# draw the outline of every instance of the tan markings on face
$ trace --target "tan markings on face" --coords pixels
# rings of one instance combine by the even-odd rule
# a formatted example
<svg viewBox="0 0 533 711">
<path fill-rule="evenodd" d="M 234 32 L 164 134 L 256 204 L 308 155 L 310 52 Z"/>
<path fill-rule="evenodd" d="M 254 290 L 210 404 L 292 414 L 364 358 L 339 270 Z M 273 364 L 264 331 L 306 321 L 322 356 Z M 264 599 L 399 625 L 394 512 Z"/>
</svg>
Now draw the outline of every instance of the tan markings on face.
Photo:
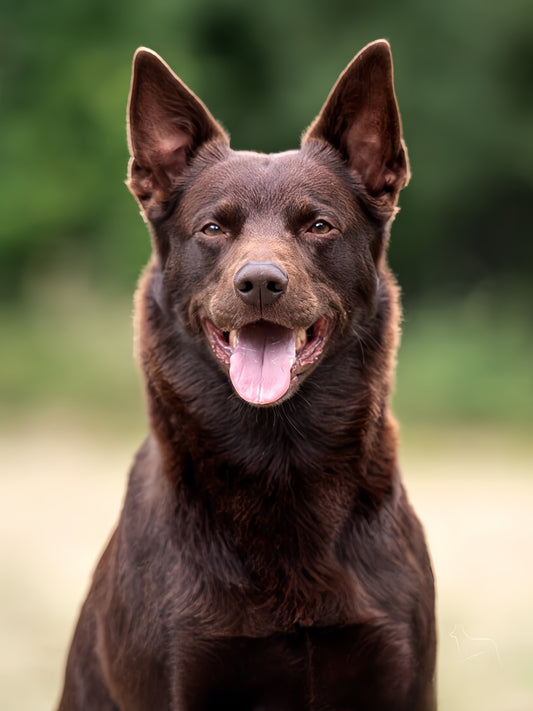
<svg viewBox="0 0 533 711">
<path fill-rule="evenodd" d="M 220 330 L 228 331 L 259 320 L 271 321 L 292 329 L 309 327 L 321 316 L 343 320 L 336 291 L 327 285 L 312 243 L 314 235 L 302 235 L 313 223 L 305 225 L 306 215 L 316 214 L 313 219 L 330 222 L 328 210 L 343 215 L 355 213 L 345 185 L 324 166 L 316 166 L 304 156 L 292 153 L 269 156 L 247 153 L 232 153 L 230 157 L 204 170 L 184 199 L 180 209 L 185 222 L 200 230 L 200 239 L 215 238 L 219 255 L 213 271 L 206 280 L 205 286 L 194 296 L 189 311 L 192 323 L 197 316 L 207 318 Z M 251 262 L 273 263 L 289 277 L 286 292 L 273 303 L 262 308 L 244 303 L 235 290 L 234 279 L 239 269 Z M 211 228 L 207 234 L 203 228 L 217 222 L 221 229 L 218 234 Z M 335 201 L 331 202 L 332 183 L 335 187 Z M 339 229 L 343 228 L 342 220 L 335 220 Z M 204 202 L 206 194 L 211 196 L 209 203 Z M 326 203 L 326 214 L 321 213 Z"/>
<path fill-rule="evenodd" d="M 216 274 L 194 300 L 198 304 L 207 305 L 207 311 L 204 315 L 222 330 L 228 331 L 248 323 L 262 319 L 274 322 L 289 328 L 308 327 L 322 314 L 320 308 L 321 298 L 309 275 L 310 259 L 292 235 L 288 234 L 281 221 L 270 218 L 263 220 L 254 220 L 245 225 L 243 232 L 226 250 L 217 267 Z M 271 263 L 279 267 L 288 277 L 287 291 L 277 302 L 262 308 L 245 304 L 235 291 L 234 277 L 241 268 L 251 262 L 262 262 Z"/>
</svg>

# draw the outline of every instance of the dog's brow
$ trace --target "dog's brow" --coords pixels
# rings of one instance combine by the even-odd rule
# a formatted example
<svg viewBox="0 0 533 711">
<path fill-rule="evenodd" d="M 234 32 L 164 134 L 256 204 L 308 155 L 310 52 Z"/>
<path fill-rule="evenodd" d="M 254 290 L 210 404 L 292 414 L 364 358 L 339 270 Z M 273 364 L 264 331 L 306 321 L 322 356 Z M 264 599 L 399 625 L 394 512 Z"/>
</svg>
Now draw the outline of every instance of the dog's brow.
<svg viewBox="0 0 533 711">
<path fill-rule="evenodd" d="M 289 204 L 285 211 L 287 221 L 292 224 L 293 223 L 315 218 L 319 216 L 321 212 L 321 207 L 310 203 L 301 204 L 295 203 L 297 204 Z"/>
<path fill-rule="evenodd" d="M 229 229 L 233 232 L 237 232 L 241 231 L 247 216 L 245 211 L 241 205 L 235 202 L 224 201 L 210 206 L 203 206 L 195 211 L 194 206 L 190 212 L 191 218 L 194 214 L 194 219 L 198 224 L 213 221 Z"/>
<path fill-rule="evenodd" d="M 290 203 L 285 210 L 285 217 L 288 225 L 293 228 L 299 227 L 303 223 L 320 217 L 340 220 L 339 212 L 331 203 L 327 203 L 323 201 L 311 201 Z"/>
<path fill-rule="evenodd" d="M 246 213 L 242 206 L 236 203 L 230 202 L 225 202 L 216 206 L 213 213 L 215 220 L 222 223 L 234 231 L 240 231 L 246 219 Z"/>
</svg>

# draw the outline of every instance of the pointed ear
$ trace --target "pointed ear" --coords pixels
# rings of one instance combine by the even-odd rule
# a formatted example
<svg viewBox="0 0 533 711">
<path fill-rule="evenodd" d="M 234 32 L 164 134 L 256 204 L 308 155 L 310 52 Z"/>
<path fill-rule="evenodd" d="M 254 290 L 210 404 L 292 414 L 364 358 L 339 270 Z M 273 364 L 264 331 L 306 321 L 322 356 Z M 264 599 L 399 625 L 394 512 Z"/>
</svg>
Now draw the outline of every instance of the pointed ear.
<svg viewBox="0 0 533 711">
<path fill-rule="evenodd" d="M 223 128 L 216 121 L 205 106 L 172 71 L 166 63 L 154 52 L 145 48 L 139 48 L 134 55 L 132 76 L 127 115 L 128 141 L 131 157 L 128 173 L 128 187 L 139 202 L 146 218 L 153 208 L 159 208 L 171 194 L 189 160 L 202 144 L 209 141 L 221 141 L 228 145 L 229 139 Z"/>
<path fill-rule="evenodd" d="M 408 183 L 410 175 L 407 153 L 402 137 L 401 120 L 394 91 L 392 57 L 389 44 L 384 40 L 378 40 L 365 47 L 352 61 L 340 76 L 318 116 L 304 135 L 301 143 L 317 139 L 327 142 L 339 150 L 353 172 L 363 183 L 369 194 L 395 204 L 399 191 Z"/>
</svg>

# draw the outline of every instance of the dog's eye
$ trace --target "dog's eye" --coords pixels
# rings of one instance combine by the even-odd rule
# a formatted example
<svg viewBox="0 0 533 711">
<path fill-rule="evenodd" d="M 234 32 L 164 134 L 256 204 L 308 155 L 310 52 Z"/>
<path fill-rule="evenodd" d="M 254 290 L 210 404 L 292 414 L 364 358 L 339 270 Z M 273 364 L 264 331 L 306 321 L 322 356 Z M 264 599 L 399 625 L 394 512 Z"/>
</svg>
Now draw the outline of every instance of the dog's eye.
<svg viewBox="0 0 533 711">
<path fill-rule="evenodd" d="M 323 235 L 329 233 L 334 228 L 327 221 L 323 220 L 317 220 L 309 229 L 308 231 L 313 234 Z"/>
<path fill-rule="evenodd" d="M 209 223 L 203 227 L 201 231 L 202 232 L 206 235 L 209 236 L 216 236 L 221 234 L 222 230 L 219 225 L 218 225 L 214 223 Z"/>
</svg>

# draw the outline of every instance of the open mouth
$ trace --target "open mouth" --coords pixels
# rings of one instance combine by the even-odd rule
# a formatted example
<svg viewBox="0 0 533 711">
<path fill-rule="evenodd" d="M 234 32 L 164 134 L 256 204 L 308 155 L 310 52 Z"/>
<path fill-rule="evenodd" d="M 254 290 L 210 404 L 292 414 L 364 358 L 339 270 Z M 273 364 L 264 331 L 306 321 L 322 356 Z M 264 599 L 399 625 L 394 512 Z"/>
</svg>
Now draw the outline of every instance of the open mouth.
<svg viewBox="0 0 533 711">
<path fill-rule="evenodd" d="M 297 377 L 320 357 L 330 330 L 330 322 L 325 317 L 321 317 L 308 328 L 290 329 L 268 321 L 261 320 L 231 331 L 224 331 L 217 328 L 211 321 L 204 319 L 202 323 L 209 342 L 215 355 L 224 365 L 229 367 L 229 375 L 236 392 L 245 400 L 253 404 L 264 405 L 276 402 L 286 394 Z"/>
</svg>

